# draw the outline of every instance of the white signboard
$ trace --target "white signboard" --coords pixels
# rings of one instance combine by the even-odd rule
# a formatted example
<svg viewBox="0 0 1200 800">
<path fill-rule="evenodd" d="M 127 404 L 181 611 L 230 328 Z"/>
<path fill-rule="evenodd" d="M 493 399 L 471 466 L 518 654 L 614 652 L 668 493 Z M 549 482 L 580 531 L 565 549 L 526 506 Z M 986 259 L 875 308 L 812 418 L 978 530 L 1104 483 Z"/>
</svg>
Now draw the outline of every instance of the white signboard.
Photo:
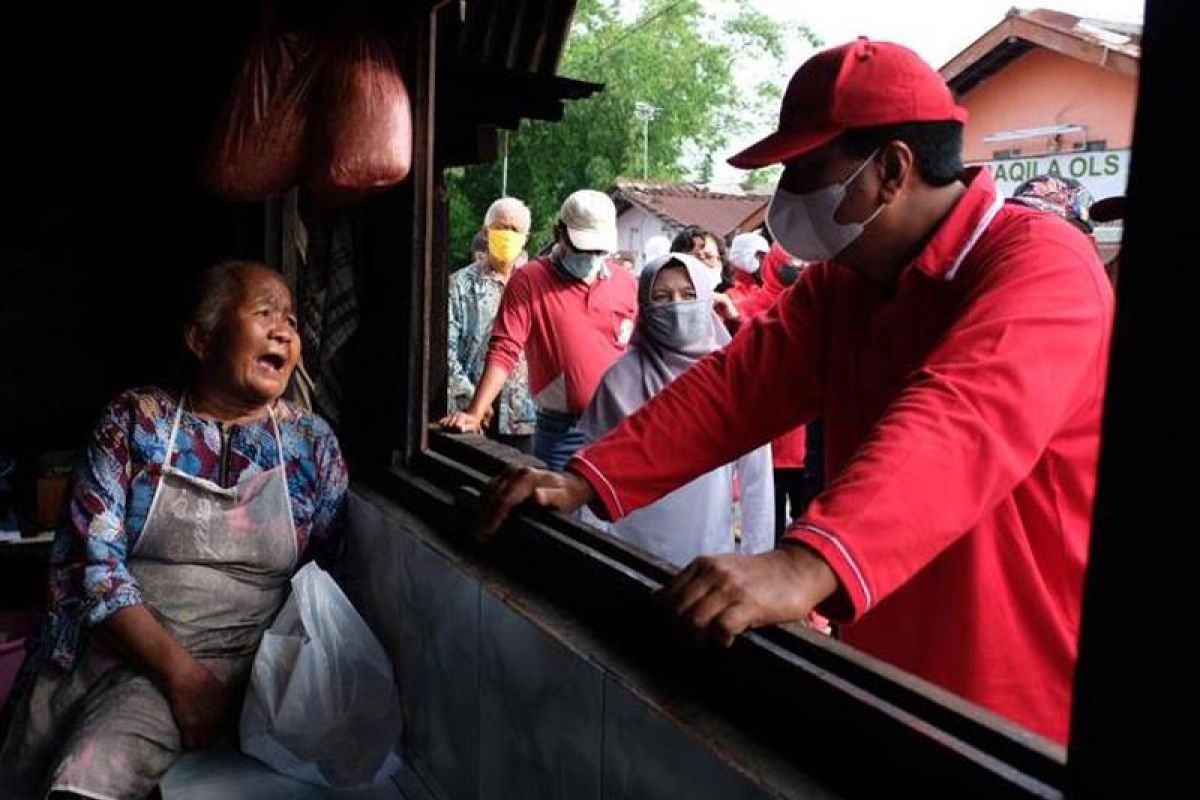
<svg viewBox="0 0 1200 800">
<path fill-rule="evenodd" d="M 974 165 L 985 165 L 991 170 L 1001 192 L 1008 198 L 1025 181 L 1044 174 L 1076 179 L 1088 189 L 1095 200 L 1124 194 L 1128 177 L 1130 150 L 1114 150 L 1110 151 L 1081 151 L 978 162 Z"/>
</svg>

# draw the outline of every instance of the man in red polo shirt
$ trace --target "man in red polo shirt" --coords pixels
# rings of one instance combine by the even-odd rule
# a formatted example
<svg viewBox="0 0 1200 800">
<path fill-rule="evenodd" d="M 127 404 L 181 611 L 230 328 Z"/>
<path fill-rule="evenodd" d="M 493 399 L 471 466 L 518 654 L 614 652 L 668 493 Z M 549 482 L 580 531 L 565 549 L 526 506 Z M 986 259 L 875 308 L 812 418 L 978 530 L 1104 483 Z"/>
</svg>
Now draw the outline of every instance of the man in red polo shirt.
<svg viewBox="0 0 1200 800">
<path fill-rule="evenodd" d="M 505 290 L 493 327 L 484 369 L 469 407 L 440 421 L 445 428 L 462 432 L 479 431 L 485 411 L 490 408 L 523 350 L 527 356 L 530 388 L 537 406 L 533 453 L 554 470 L 561 470 L 584 440 L 575 423 L 590 401 L 605 372 L 626 349 L 637 319 L 636 278 L 608 258 L 617 248 L 616 209 L 608 195 L 588 189 L 574 192 L 563 204 L 555 230 L 556 244 L 550 255 L 530 263 L 513 275 Z"/>
<path fill-rule="evenodd" d="M 936 72 L 904 47 L 864 39 L 814 55 L 794 76 L 784 97 L 778 130 L 730 161 L 737 167 L 785 164 L 767 219 L 776 240 L 795 257 L 814 262 L 771 310 L 749 324 L 726 350 L 705 358 L 612 432 L 578 453 L 563 476 L 522 470 L 498 478 L 489 489 L 481 532 L 491 534 L 511 508 L 526 499 L 561 510 L 589 503 L 602 517 L 620 518 L 710 469 L 818 415 L 826 420 L 826 459 L 831 482 L 771 554 L 700 558 L 664 587 L 665 600 L 688 626 L 726 644 L 746 628 L 802 618 L 815 608 L 839 624 L 844 640 L 1062 743 L 1066 738 L 1095 480 L 1113 301 L 1111 289 L 1089 239 L 1060 218 L 1004 201 L 986 168 L 958 173 L 965 116 Z"/>
</svg>

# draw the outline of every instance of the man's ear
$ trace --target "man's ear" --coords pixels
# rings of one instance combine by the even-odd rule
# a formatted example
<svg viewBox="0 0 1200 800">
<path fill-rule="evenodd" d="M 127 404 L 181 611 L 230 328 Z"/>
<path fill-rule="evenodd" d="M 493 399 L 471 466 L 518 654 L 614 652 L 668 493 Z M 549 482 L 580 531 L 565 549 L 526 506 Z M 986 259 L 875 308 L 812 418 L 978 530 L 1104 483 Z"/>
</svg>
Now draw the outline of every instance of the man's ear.
<svg viewBox="0 0 1200 800">
<path fill-rule="evenodd" d="M 891 203 L 909 184 L 915 175 L 915 155 L 909 145 L 902 141 L 895 140 L 885 145 L 881 150 L 879 159 L 883 172 L 880 188 L 882 200 L 886 203 Z"/>
</svg>

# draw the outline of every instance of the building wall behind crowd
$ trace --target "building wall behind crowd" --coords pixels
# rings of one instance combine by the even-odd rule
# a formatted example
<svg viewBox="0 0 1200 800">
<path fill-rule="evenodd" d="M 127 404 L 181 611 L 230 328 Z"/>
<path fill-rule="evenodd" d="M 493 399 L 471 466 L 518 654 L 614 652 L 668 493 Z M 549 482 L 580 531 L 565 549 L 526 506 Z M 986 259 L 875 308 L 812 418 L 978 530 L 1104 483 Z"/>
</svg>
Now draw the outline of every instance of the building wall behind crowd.
<svg viewBox="0 0 1200 800">
<path fill-rule="evenodd" d="M 1128 179 L 1133 122 L 1137 99 L 1137 79 L 1088 61 L 1036 46 L 959 97 L 970 114 L 964 132 L 964 154 L 967 165 L 984 164 L 991 170 L 1001 193 L 1010 197 L 1023 182 L 1045 173 L 1079 180 L 1097 200 L 1124 194 Z M 997 133 L 1050 127 L 1057 125 L 1081 126 L 1084 130 L 1053 136 L 986 142 L 984 138 Z M 1095 239 L 1105 261 L 1116 255 L 1124 227 L 1119 220 L 1096 227 Z"/>
<path fill-rule="evenodd" d="M 646 241 L 655 236 L 666 236 L 668 240 L 672 239 L 682 228 L 672 226 L 650 212 L 638 206 L 630 206 L 618 217 L 618 239 L 619 249 L 637 254 L 639 261 Z"/>
<path fill-rule="evenodd" d="M 965 130 L 964 152 L 967 162 L 993 161 L 997 151 L 1019 148 L 1022 156 L 1074 151 L 1076 145 L 1104 141 L 1104 151 L 1124 150 L 1130 148 L 1137 89 L 1134 78 L 1042 48 L 1035 48 L 981 83 L 959 99 L 971 114 Z M 1060 144 L 1050 137 L 1002 142 L 983 142 L 984 136 L 998 132 L 1044 127 L 1060 124 L 1082 125 L 1086 131 L 1063 135 Z"/>
</svg>

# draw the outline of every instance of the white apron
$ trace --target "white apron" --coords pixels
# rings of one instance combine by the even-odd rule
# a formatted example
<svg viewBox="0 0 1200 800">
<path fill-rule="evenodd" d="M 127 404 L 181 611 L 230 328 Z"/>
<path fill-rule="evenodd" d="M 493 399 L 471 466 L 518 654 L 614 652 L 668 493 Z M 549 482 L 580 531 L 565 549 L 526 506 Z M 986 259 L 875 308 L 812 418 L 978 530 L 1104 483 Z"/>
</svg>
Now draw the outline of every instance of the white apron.
<svg viewBox="0 0 1200 800">
<path fill-rule="evenodd" d="M 175 414 L 160 479 L 142 532 L 127 563 L 141 590 L 145 605 L 184 647 L 222 681 L 241 693 L 262 634 L 281 606 L 298 559 L 297 543 L 288 491 L 282 439 L 273 408 L 271 413 L 279 464 L 228 489 L 177 470 L 170 464 L 186 398 Z M 138 800 L 148 795 L 181 751 L 181 740 L 167 699 L 150 679 L 93 637 L 70 673 L 52 665 L 44 666 L 16 707 L 7 737 L 0 751 L 0 773 L 15 799 L 43 797 L 47 791 L 66 790 L 99 800 Z"/>
</svg>

